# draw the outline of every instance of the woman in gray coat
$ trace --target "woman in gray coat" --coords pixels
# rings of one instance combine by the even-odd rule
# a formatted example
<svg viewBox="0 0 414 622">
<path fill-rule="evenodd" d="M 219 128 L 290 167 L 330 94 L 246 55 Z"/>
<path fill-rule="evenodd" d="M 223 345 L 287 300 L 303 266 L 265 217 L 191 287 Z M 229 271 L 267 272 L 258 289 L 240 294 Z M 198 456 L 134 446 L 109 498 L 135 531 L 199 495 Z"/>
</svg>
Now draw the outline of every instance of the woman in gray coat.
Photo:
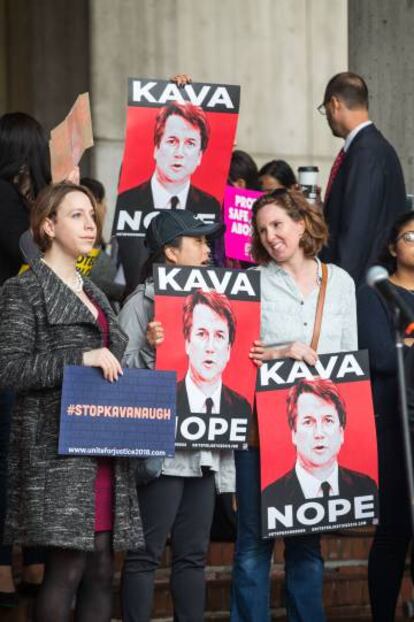
<svg viewBox="0 0 414 622">
<path fill-rule="evenodd" d="M 124 550 L 142 546 L 143 540 L 131 462 L 126 460 L 57 456 L 61 388 L 64 364 L 99 367 L 107 381 L 115 381 L 121 372 L 120 362 L 127 342 L 105 297 L 89 280 L 83 281 L 75 268 L 77 256 L 88 252 L 94 243 L 99 226 L 94 200 L 88 189 L 67 182 L 43 190 L 32 209 L 32 235 L 44 254 L 24 275 L 8 280 L 3 287 L 0 299 L 0 386 L 13 388 L 17 396 L 12 425 L 9 464 L 9 489 L 4 542 L 48 547 L 45 578 L 37 599 L 35 618 L 38 622 L 65 622 L 69 619 L 71 604 L 76 594 L 76 621 L 110 621 L 112 596 L 113 549 Z"/>
</svg>

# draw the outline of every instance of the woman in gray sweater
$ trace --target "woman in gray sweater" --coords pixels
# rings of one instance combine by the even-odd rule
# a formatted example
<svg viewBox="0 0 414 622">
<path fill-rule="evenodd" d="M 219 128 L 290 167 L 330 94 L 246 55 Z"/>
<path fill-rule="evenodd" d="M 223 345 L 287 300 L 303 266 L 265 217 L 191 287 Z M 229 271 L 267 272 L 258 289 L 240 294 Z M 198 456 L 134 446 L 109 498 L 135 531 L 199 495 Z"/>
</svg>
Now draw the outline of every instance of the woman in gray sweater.
<svg viewBox="0 0 414 622">
<path fill-rule="evenodd" d="M 94 457 L 64 457 L 57 454 L 62 379 L 65 364 L 99 367 L 107 381 L 114 382 L 122 371 L 120 363 L 127 342 L 105 297 L 88 279 L 82 280 L 75 267 L 77 256 L 88 252 L 93 247 L 99 226 L 94 198 L 86 188 L 68 183 L 63 183 L 43 189 L 33 206 L 31 220 L 34 239 L 43 253 L 42 259 L 35 261 L 26 273 L 5 282 L 0 298 L 0 387 L 11 387 L 16 392 L 16 404 L 13 414 L 9 459 L 9 485 L 4 537 L 5 544 L 15 543 L 48 547 L 45 575 L 36 603 L 34 619 L 38 622 L 68 622 L 73 598 L 77 597 L 75 620 L 105 622 L 111 619 L 112 599 L 113 549 L 123 550 L 142 546 L 142 532 L 134 486 L 134 477 L 130 460 L 105 461 Z"/>
</svg>

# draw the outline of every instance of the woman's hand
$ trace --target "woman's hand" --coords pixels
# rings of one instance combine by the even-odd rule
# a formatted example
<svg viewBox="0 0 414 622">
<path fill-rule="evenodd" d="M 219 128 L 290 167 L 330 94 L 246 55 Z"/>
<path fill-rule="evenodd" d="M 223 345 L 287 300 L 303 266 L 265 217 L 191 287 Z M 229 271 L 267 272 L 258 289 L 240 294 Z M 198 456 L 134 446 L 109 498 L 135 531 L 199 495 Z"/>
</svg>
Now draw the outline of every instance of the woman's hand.
<svg viewBox="0 0 414 622">
<path fill-rule="evenodd" d="M 278 349 L 278 356 L 272 358 L 291 358 L 299 361 L 304 360 L 308 365 L 314 366 L 318 360 L 318 356 L 315 350 L 314 350 L 308 345 L 301 342 L 293 342 L 288 345 Z"/>
<path fill-rule="evenodd" d="M 124 375 L 120 364 L 116 357 L 112 354 L 108 348 L 105 347 L 84 352 L 83 357 L 83 365 L 93 367 L 97 367 L 101 369 L 105 379 L 111 382 L 116 381 L 119 375 Z"/>
<path fill-rule="evenodd" d="M 160 321 L 152 321 L 148 323 L 146 334 L 146 338 L 148 342 L 151 346 L 155 348 L 161 345 L 164 340 L 164 329 Z"/>
<path fill-rule="evenodd" d="M 309 346 L 301 342 L 293 342 L 286 346 L 278 348 L 267 347 L 259 340 L 255 340 L 249 354 L 249 356 L 258 367 L 265 361 L 281 358 L 291 358 L 297 360 L 303 360 L 308 364 L 312 366 L 318 361 L 318 354 Z"/>
<path fill-rule="evenodd" d="M 270 360 L 271 357 L 268 357 L 268 350 L 260 340 L 255 340 L 249 352 L 249 357 L 256 366 L 260 367 L 265 360 Z"/>
</svg>

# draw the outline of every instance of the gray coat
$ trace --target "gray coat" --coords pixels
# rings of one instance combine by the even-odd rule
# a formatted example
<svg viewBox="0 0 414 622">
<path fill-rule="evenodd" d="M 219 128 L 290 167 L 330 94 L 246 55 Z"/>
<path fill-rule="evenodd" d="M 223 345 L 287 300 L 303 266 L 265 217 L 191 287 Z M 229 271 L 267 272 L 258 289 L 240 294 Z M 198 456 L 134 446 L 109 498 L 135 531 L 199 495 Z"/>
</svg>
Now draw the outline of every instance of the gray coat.
<svg viewBox="0 0 414 622">
<path fill-rule="evenodd" d="M 8 504 L 3 542 L 92 550 L 94 546 L 95 496 L 94 490 L 97 462 L 94 457 L 74 457 L 58 456 L 57 451 L 62 376 L 65 364 L 81 365 L 83 352 L 102 347 L 102 336 L 98 325 L 90 312 L 77 296 L 42 261 L 35 261 L 31 269 L 21 276 L 10 279 L 3 286 L 0 297 L 0 387 L 11 387 L 18 396 L 13 414 L 9 456 Z M 115 550 L 135 549 L 143 544 L 142 528 L 137 501 L 132 464 L 128 459 L 115 459 L 113 545 Z M 120 361 L 127 342 L 105 297 L 91 281 L 85 279 L 85 292 L 94 299 L 106 314 L 109 325 L 109 348 Z"/>
</svg>

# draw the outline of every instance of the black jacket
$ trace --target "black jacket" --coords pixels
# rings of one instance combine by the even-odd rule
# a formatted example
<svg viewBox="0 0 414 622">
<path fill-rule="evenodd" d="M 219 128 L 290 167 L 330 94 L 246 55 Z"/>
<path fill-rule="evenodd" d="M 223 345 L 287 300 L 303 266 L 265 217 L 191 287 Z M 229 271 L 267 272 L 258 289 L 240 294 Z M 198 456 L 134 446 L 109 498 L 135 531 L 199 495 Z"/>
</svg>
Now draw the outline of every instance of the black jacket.
<svg viewBox="0 0 414 622">
<path fill-rule="evenodd" d="M 267 508 L 276 505 L 279 507 L 290 504 L 298 506 L 305 502 L 306 500 L 294 468 L 277 480 L 267 486 L 262 493 L 262 501 Z M 351 499 L 356 496 L 377 494 L 377 487 L 374 481 L 368 476 L 358 472 L 340 466 L 338 470 L 338 478 L 339 496 L 344 498 Z"/>
<path fill-rule="evenodd" d="M 372 123 L 359 131 L 350 146 L 334 181 L 325 206 L 325 215 L 329 229 L 329 245 L 321 252 L 321 261 L 335 263 L 347 271 L 354 279 L 357 286 L 364 280 L 367 268 L 375 263 L 386 239 L 387 234 L 397 215 L 406 209 L 406 195 L 402 169 L 397 155 L 393 147 L 382 135 Z"/>
<path fill-rule="evenodd" d="M 246 419 L 246 423 L 250 422 L 251 412 L 251 408 L 249 402 L 242 396 L 223 384 L 222 389 L 220 405 L 220 411 L 219 415 L 228 419 L 235 417 L 242 419 Z M 187 417 L 192 414 L 190 410 L 189 402 L 185 382 L 185 378 L 177 384 L 177 415 L 179 419 L 176 438 L 177 443 L 188 442 L 182 436 L 180 432 L 180 420 Z M 225 442 L 229 439 L 222 437 L 221 441 Z"/>
<path fill-rule="evenodd" d="M 19 243 L 21 235 L 30 227 L 29 209 L 24 198 L 12 184 L 4 180 L 0 179 L 0 219 L 1 223 L 0 232 L 0 285 L 7 279 L 17 274 L 24 261 L 20 248 Z"/>
</svg>

